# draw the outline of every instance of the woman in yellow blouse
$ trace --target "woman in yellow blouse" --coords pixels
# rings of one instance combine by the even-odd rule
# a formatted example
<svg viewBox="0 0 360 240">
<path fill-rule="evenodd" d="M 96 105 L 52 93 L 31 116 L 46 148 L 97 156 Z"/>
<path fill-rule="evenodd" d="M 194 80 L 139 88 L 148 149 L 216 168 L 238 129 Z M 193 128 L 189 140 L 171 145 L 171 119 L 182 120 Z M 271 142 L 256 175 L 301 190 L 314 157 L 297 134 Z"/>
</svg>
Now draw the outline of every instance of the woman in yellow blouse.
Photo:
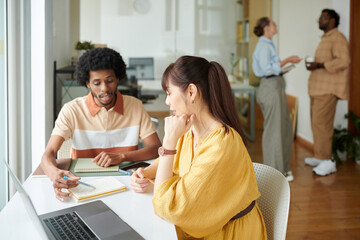
<svg viewBox="0 0 360 240">
<path fill-rule="evenodd" d="M 190 56 L 184 56 L 168 66 L 162 77 L 162 87 L 167 94 L 166 103 L 174 114 L 165 119 L 165 135 L 163 141 L 163 146 L 159 148 L 160 159 L 145 169 L 139 169 L 131 176 L 131 184 L 134 192 L 144 192 L 150 186 L 149 179 L 155 179 L 153 203 L 154 210 L 157 215 L 175 224 L 179 239 L 266 239 L 266 230 L 262 215 L 255 200 L 260 196 L 251 160 L 245 147 L 241 135 L 241 129 L 230 86 L 224 69 L 217 62 L 209 62 L 203 58 Z"/>
</svg>

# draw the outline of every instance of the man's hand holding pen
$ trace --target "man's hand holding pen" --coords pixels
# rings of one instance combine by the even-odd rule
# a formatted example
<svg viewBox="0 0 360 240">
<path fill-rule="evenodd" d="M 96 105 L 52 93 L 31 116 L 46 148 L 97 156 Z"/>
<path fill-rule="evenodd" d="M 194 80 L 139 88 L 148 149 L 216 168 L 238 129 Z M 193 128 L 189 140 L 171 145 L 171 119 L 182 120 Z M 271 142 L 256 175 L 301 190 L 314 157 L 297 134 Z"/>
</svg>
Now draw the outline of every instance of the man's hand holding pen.
<svg viewBox="0 0 360 240">
<path fill-rule="evenodd" d="M 63 198 L 71 196 L 71 193 L 67 192 L 63 192 L 62 189 L 65 188 L 65 189 L 72 188 L 77 186 L 80 179 L 81 178 L 74 175 L 74 174 L 69 171 L 68 171 L 57 169 L 56 172 L 50 175 L 50 179 L 53 183 L 53 186 L 56 197 L 58 200 L 62 201 L 66 200 Z M 72 179 L 64 179 L 65 176 Z"/>
</svg>

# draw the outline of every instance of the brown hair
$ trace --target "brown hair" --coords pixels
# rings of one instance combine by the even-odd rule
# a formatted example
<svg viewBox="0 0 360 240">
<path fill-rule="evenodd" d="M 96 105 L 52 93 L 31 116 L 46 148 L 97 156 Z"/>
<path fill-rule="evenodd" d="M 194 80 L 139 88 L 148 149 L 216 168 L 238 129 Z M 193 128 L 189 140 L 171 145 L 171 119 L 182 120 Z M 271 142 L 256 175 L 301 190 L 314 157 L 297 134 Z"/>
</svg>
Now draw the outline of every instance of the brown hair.
<svg viewBox="0 0 360 240">
<path fill-rule="evenodd" d="M 255 35 L 259 37 L 263 35 L 264 33 L 264 28 L 270 24 L 270 19 L 267 17 L 263 17 L 259 19 L 256 24 L 253 31 Z"/>
<path fill-rule="evenodd" d="M 241 124 L 238 115 L 230 85 L 226 74 L 221 65 L 214 61 L 210 62 L 203 58 L 192 56 L 181 56 L 176 62 L 169 65 L 166 69 L 162 77 L 162 87 L 164 91 L 167 91 L 167 83 L 171 77 L 171 83 L 185 91 L 191 82 L 197 87 L 204 101 L 209 107 L 210 111 L 218 121 L 222 123 L 227 133 L 229 131 L 228 126 L 234 128 L 241 136 L 245 143 L 245 139 L 241 128 Z"/>
</svg>

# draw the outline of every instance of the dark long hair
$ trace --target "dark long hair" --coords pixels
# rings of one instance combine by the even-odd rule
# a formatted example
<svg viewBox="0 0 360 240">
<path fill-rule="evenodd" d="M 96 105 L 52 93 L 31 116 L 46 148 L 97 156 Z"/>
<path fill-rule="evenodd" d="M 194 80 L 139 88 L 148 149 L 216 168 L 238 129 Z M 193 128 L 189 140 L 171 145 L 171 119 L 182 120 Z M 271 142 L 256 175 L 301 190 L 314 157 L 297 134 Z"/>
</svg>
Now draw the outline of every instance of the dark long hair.
<svg viewBox="0 0 360 240">
<path fill-rule="evenodd" d="M 270 19 L 267 17 L 263 17 L 259 19 L 257 20 L 259 21 L 257 21 L 253 31 L 255 35 L 259 37 L 263 35 L 264 33 L 264 28 L 270 24 Z"/>
<path fill-rule="evenodd" d="M 197 87 L 204 101 L 208 106 L 211 113 L 225 128 L 226 132 L 229 131 L 228 126 L 229 126 L 236 130 L 241 136 L 245 143 L 245 139 L 241 128 L 241 124 L 238 115 L 230 85 L 226 74 L 221 65 L 214 61 L 210 62 L 203 58 L 192 56 L 181 56 L 176 62 L 169 65 L 166 69 L 162 77 L 162 87 L 164 91 L 167 91 L 167 83 L 171 77 L 171 83 L 185 91 L 191 82 Z"/>
</svg>

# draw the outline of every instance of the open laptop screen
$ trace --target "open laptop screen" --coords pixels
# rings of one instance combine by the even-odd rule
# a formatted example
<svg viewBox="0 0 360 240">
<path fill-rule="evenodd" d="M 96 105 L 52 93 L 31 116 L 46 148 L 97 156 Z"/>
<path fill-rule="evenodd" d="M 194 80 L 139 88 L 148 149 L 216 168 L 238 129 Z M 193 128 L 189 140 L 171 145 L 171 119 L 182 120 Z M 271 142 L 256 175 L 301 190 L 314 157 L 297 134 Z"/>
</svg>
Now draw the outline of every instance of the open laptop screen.
<svg viewBox="0 0 360 240">
<path fill-rule="evenodd" d="M 48 237 L 43 227 L 40 219 L 31 200 L 29 196 L 26 192 L 16 175 L 15 175 L 6 161 L 4 159 L 4 163 L 15 186 L 15 187 L 19 194 L 30 218 L 35 226 L 42 239 L 47 239 Z"/>
</svg>

